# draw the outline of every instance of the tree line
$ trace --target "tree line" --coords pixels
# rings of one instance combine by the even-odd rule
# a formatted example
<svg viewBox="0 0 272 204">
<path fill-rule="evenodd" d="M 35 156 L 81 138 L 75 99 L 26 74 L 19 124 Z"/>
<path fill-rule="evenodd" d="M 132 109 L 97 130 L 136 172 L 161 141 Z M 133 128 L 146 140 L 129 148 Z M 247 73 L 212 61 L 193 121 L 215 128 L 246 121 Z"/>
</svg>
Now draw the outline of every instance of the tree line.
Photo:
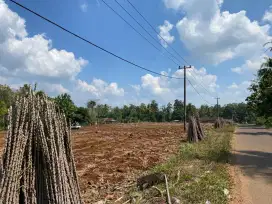
<svg viewBox="0 0 272 204">
<path fill-rule="evenodd" d="M 172 103 L 160 106 L 157 101 L 153 100 L 149 104 L 142 103 L 138 105 L 131 104 L 120 107 L 113 107 L 106 104 L 100 104 L 93 100 L 89 100 L 84 108 L 76 106 L 69 94 L 65 93 L 50 99 L 55 101 L 63 111 L 68 119 L 73 123 L 77 122 L 82 125 L 86 125 L 90 124 L 103 122 L 105 118 L 111 118 L 119 122 L 129 123 L 134 122 L 161 122 L 184 121 L 184 105 L 183 101 L 177 99 Z M 232 119 L 236 122 L 242 123 L 255 121 L 255 110 L 250 107 L 245 103 L 239 103 L 225 104 L 227 105 L 217 107 L 217 105 L 214 106 L 202 105 L 198 108 L 190 103 L 186 106 L 187 116 L 193 115 L 198 113 L 201 119 L 206 120 L 214 120 L 217 116 L 218 112 L 217 111 L 219 108 L 219 116 L 228 119 Z M 31 87 L 27 84 L 17 90 L 13 90 L 7 85 L 0 85 L 0 127 L 6 127 L 6 122 L 5 118 L 8 112 L 8 108 L 19 94 L 26 94 Z M 37 91 L 35 84 L 34 91 L 38 94 L 43 95 L 47 97 L 43 91 Z"/>
</svg>

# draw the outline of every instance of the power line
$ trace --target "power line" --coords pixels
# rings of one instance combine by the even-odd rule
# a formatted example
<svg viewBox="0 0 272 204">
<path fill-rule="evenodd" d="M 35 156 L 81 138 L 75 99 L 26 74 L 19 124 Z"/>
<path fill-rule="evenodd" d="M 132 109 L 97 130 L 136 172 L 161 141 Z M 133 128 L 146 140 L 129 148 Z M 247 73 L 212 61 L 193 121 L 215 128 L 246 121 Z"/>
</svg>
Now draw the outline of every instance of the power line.
<svg viewBox="0 0 272 204">
<path fill-rule="evenodd" d="M 178 79 L 182 79 L 184 78 L 175 77 L 162 74 L 151 70 L 136 64 L 128 60 L 113 53 L 103 48 L 88 40 L 71 31 L 56 23 L 43 16 L 32 10 L 13 0 L 10 0 L 11 2 L 24 9 L 28 11 L 46 21 L 50 23 L 64 31 L 72 35 L 77 38 L 78 38 L 91 45 L 113 56 L 123 61 L 136 67 L 151 73 L 165 77 L 169 78 Z"/>
<path fill-rule="evenodd" d="M 179 62 L 179 59 L 175 58 L 177 57 L 175 56 L 170 52 L 163 46 L 162 46 L 160 42 L 158 42 L 156 38 L 155 38 L 150 34 L 151 33 L 147 31 L 141 24 L 142 23 L 140 23 L 124 8 L 117 0 L 113 0 L 130 16 L 145 32 L 158 44 L 160 45 L 158 46 L 160 46 L 170 55 Z"/>
<path fill-rule="evenodd" d="M 189 79 L 188 80 L 188 81 L 193 88 L 196 92 L 196 94 L 197 92 L 199 96 L 207 103 L 211 105 L 215 105 L 210 103 L 205 99 L 204 98 L 193 85 Z"/>
<path fill-rule="evenodd" d="M 202 83 L 202 81 L 197 83 L 200 84 L 204 89 L 207 93 L 213 97 L 215 96 L 207 89 L 205 87 Z M 196 83 L 197 81 L 197 80 L 195 76 L 192 74 L 194 73 L 190 73 L 191 75 L 195 80 Z M 193 70 L 196 75 L 198 74 L 196 72 L 193 67 L 192 71 Z"/>
<path fill-rule="evenodd" d="M 144 20 L 152 29 L 168 46 L 186 63 L 189 64 L 191 64 L 187 62 L 174 48 L 161 36 L 159 32 L 157 32 L 157 31 L 151 24 L 140 12 L 129 0 L 126 1 L 134 8 L 134 9 Z"/>
<path fill-rule="evenodd" d="M 144 16 L 130 1 L 131 0 L 127 0 L 127 1 L 132 7 L 144 20 L 152 29 L 169 47 L 182 59 L 185 63 L 189 64 L 174 48 L 164 39 L 156 29 L 157 28 L 153 28 L 155 27 L 151 25 L 151 24 Z M 203 86 L 201 82 L 198 82 L 204 89 L 205 91 L 211 95 L 212 95 L 211 92 L 210 92 Z M 193 75 L 192 72 L 191 74 L 195 79 L 197 83 L 197 80 Z M 194 68 L 193 71 L 195 72 Z"/>
<path fill-rule="evenodd" d="M 110 9 L 118 16 L 127 24 L 138 34 L 144 39 L 152 46 L 161 53 L 161 54 L 165 56 L 169 59 L 174 63 L 177 65 L 179 64 L 173 60 L 173 59 L 168 56 L 163 54 L 163 53 L 160 52 L 162 51 L 158 48 L 143 35 L 136 29 L 126 20 L 116 11 L 108 4 L 103 0 L 100 0 Z"/>
</svg>

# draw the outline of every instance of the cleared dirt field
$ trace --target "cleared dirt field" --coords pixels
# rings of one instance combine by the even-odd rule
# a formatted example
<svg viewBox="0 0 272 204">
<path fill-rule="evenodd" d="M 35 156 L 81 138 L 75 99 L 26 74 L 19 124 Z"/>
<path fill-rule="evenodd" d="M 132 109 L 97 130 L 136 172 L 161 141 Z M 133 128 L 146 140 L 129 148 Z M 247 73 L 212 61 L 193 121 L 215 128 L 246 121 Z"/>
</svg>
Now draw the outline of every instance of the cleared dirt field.
<svg viewBox="0 0 272 204">
<path fill-rule="evenodd" d="M 135 179 L 145 170 L 159 163 L 164 161 L 177 151 L 180 142 L 184 139 L 183 128 L 182 124 L 164 123 L 141 123 L 137 124 L 120 124 L 93 126 L 85 127 L 79 130 L 72 131 L 73 144 L 73 148 L 78 175 L 83 198 L 86 203 L 95 203 L 93 202 L 107 199 L 110 203 L 121 197 L 128 187 L 135 184 Z M 0 133 L 0 146 L 3 147 L 3 142 L 4 132 Z"/>
</svg>

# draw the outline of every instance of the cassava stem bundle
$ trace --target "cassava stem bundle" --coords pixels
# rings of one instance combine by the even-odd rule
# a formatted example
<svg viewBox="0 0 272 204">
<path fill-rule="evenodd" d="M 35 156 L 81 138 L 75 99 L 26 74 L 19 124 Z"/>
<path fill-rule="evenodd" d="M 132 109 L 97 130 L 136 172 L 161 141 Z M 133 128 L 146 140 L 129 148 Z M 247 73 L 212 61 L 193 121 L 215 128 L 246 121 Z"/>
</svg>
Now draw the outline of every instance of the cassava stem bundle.
<svg viewBox="0 0 272 204">
<path fill-rule="evenodd" d="M 44 95 L 37 96 L 31 89 L 28 94 L 17 98 L 16 102 L 10 107 L 8 116 L 9 124 L 9 129 L 6 138 L 6 143 L 2 159 L 2 165 L 0 175 L 0 203 L 15 204 L 82 204 L 80 193 L 70 141 L 71 132 L 64 114 L 58 108 L 53 101 L 49 99 Z"/>
</svg>

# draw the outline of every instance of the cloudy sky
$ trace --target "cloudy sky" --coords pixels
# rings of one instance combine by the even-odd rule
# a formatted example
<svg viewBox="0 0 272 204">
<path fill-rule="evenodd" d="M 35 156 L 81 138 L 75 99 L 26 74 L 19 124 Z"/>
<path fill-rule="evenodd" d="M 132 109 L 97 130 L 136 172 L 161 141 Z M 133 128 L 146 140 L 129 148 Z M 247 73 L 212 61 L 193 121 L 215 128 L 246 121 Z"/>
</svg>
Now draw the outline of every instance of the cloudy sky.
<svg viewBox="0 0 272 204">
<path fill-rule="evenodd" d="M 178 69 L 178 65 L 182 66 L 186 63 L 178 56 L 178 62 L 174 63 L 167 57 L 169 52 L 175 55 L 174 48 L 193 68 L 188 73 L 188 97 L 188 101 L 198 105 L 208 103 L 213 104 L 217 101 L 213 98 L 219 96 L 221 104 L 244 101 L 248 93 L 247 88 L 267 53 L 264 52 L 263 44 L 271 40 L 272 30 L 272 5 L 271 0 L 241 0 L 237 1 L 229 0 L 130 0 L 133 5 L 144 15 L 164 40 L 161 39 L 137 13 L 126 0 L 117 0 L 151 34 L 152 38 L 124 12 L 114 0 L 104 0 L 130 23 L 143 35 L 159 49 L 152 46 L 111 10 L 100 0 L 52 1 L 54 0 L 21 0 L 20 3 L 108 50 L 139 65 L 168 76 L 183 77 L 183 71 Z M 52 96 L 67 92 L 71 95 L 77 105 L 85 105 L 88 99 L 99 99 L 101 103 L 108 103 L 112 105 L 137 104 L 155 99 L 161 104 L 183 98 L 183 80 L 163 77 L 152 74 L 121 61 L 59 29 L 8 1 L 0 0 L 0 84 L 7 84 L 14 88 L 18 88 L 25 83 L 38 83 L 38 88 L 44 90 Z"/>
</svg>

